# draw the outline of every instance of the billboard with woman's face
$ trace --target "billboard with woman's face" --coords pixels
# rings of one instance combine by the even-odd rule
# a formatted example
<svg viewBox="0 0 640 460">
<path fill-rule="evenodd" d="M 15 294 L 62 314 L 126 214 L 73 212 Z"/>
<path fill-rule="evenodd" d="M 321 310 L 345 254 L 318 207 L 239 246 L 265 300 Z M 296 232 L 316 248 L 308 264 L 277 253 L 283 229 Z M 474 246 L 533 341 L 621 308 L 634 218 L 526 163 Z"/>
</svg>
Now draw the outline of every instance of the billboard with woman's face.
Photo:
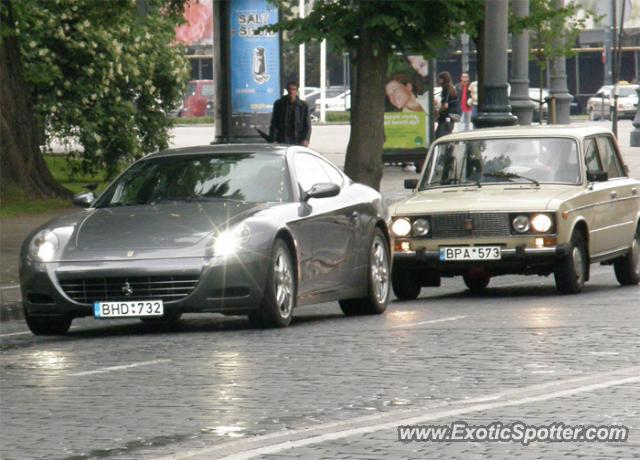
<svg viewBox="0 0 640 460">
<path fill-rule="evenodd" d="M 420 56 L 397 56 L 391 63 L 387 82 L 385 86 L 385 114 L 384 118 L 385 136 L 384 150 L 403 150 L 426 149 L 428 145 L 428 127 L 427 123 L 429 106 L 428 102 L 427 79 L 426 79 L 428 68 L 426 60 Z"/>
</svg>

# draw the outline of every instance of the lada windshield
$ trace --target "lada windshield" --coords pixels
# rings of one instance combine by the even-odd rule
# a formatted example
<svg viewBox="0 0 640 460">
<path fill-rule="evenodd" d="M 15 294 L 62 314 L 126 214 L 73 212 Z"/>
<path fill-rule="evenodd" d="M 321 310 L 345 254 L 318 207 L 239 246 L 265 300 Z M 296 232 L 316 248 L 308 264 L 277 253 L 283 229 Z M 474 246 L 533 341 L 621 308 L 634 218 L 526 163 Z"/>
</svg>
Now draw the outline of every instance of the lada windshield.
<svg viewBox="0 0 640 460">
<path fill-rule="evenodd" d="M 429 156 L 425 174 L 420 185 L 420 189 L 466 185 L 474 185 L 479 186 L 500 183 L 529 183 L 537 186 L 543 183 L 579 184 L 581 180 L 576 141 L 570 138 L 538 138 L 525 137 L 521 138 L 479 139 L 453 141 L 437 145 Z"/>
</svg>

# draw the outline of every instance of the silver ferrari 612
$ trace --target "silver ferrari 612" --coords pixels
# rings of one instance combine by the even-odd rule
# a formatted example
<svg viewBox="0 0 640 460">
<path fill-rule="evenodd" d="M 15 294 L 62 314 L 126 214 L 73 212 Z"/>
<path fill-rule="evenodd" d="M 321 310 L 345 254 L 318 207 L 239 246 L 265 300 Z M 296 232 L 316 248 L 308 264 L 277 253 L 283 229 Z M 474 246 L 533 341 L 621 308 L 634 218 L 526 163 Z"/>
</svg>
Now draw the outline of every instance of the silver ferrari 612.
<svg viewBox="0 0 640 460">
<path fill-rule="evenodd" d="M 304 147 L 259 145 L 223 145 L 169 150 L 149 155 L 129 167 L 96 199 L 90 191 L 76 196 L 73 202 L 88 209 L 53 220 L 30 234 L 21 249 L 20 278 L 26 322 L 34 334 L 66 334 L 74 317 L 93 316 L 97 319 L 136 317 L 146 321 L 171 322 L 187 312 L 214 312 L 233 315 L 247 314 L 252 322 L 262 326 L 283 327 L 290 324 L 295 306 L 337 300 L 346 315 L 383 313 L 388 303 L 390 259 L 387 219 L 379 192 L 354 182 L 324 158 Z"/>
</svg>

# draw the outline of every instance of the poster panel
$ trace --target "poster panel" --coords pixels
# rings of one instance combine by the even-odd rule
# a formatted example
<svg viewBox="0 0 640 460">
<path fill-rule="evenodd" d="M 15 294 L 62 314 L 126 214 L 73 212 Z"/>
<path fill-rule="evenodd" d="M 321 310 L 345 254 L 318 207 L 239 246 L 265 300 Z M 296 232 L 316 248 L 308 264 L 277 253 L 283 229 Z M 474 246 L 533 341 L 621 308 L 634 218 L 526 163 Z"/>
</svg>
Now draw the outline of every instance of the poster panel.
<svg viewBox="0 0 640 460">
<path fill-rule="evenodd" d="M 232 0 L 229 11 L 231 64 L 231 108 L 232 114 L 262 114 L 271 112 L 274 101 L 280 96 L 280 46 L 278 34 L 264 31 L 258 32 L 258 28 L 278 22 L 278 10 L 266 0 Z"/>
<path fill-rule="evenodd" d="M 384 149 L 386 158 L 413 156 L 417 159 L 423 157 L 429 145 L 428 122 L 429 105 L 427 81 L 428 67 L 427 61 L 421 56 L 403 56 L 394 56 L 391 61 L 385 86 L 385 113 L 384 118 L 385 140 Z"/>
</svg>

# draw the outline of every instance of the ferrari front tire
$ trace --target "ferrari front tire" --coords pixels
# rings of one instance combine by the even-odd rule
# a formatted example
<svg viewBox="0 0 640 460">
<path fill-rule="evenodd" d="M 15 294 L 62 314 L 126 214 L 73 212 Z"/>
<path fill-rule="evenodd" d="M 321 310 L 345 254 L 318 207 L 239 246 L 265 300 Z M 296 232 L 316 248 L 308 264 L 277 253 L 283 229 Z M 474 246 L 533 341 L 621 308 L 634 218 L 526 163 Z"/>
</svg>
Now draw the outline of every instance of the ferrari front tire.
<svg viewBox="0 0 640 460">
<path fill-rule="evenodd" d="M 390 292 L 390 279 L 389 246 L 385 237 L 381 230 L 376 229 L 372 242 L 369 255 L 367 286 L 368 292 L 366 297 L 355 299 L 339 300 L 340 307 L 346 316 L 372 314 L 382 314 L 386 309 L 388 304 Z"/>
<path fill-rule="evenodd" d="M 249 315 L 249 320 L 254 326 L 277 328 L 286 327 L 291 323 L 293 310 L 296 304 L 297 294 L 297 279 L 292 255 L 289 247 L 284 240 L 278 238 L 274 244 L 269 269 L 264 297 L 260 307 Z"/>
</svg>

